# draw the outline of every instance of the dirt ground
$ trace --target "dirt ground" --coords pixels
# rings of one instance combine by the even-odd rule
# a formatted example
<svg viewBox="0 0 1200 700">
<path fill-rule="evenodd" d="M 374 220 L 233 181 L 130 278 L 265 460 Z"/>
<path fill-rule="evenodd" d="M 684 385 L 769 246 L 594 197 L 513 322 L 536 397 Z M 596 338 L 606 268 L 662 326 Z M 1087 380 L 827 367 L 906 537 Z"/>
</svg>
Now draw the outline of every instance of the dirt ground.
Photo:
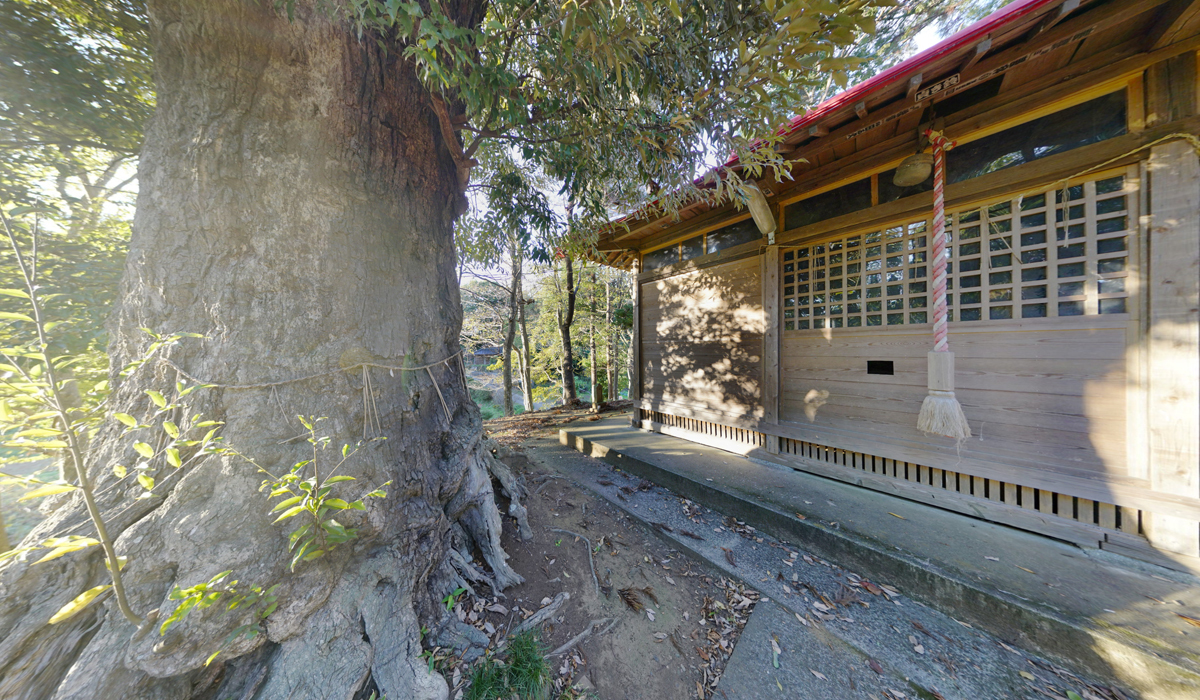
<svg viewBox="0 0 1200 700">
<path fill-rule="evenodd" d="M 542 640 L 551 651 L 589 628 L 596 631 L 565 654 L 550 659 L 555 685 L 550 698 L 594 697 L 609 700 L 643 698 L 709 698 L 759 594 L 748 590 L 674 550 L 653 532 L 558 475 L 537 469 L 521 450 L 526 443 L 556 439 L 559 425 L 591 417 L 588 411 L 554 409 L 485 423 L 485 431 L 502 446 L 497 455 L 524 479 L 530 493 L 525 502 L 534 536 L 529 542 L 519 540 L 514 523 L 506 515 L 503 542 L 513 567 L 527 582 L 508 590 L 494 609 L 518 607 L 523 618 L 565 591 L 571 598 L 542 629 Z M 491 600 L 466 604 L 478 610 L 475 626 L 496 628 L 493 639 L 503 637 L 506 615 L 488 611 Z M 630 488 L 657 488 L 646 482 L 630 481 Z M 689 502 L 679 498 L 679 508 L 700 510 Z M 458 674 L 460 691 L 468 671 L 464 667 Z M 630 480 L 625 475 L 613 475 L 623 483 Z"/>
</svg>

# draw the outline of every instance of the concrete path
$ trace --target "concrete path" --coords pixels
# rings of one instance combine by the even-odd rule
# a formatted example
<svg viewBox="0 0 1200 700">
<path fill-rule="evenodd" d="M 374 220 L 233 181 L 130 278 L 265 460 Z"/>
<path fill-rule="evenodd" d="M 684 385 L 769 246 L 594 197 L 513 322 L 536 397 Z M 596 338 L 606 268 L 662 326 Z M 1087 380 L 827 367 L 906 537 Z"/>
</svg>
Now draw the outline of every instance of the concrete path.
<svg viewBox="0 0 1200 700">
<path fill-rule="evenodd" d="M 573 426 L 560 435 L 566 444 L 744 522 L 809 552 L 874 580 L 891 583 L 902 592 L 996 636 L 1010 647 L 1027 649 L 1146 698 L 1200 698 L 1200 630 L 1180 615 L 1200 618 L 1200 580 L 1099 550 L 1090 550 L 840 482 L 752 460 L 684 440 L 630 429 L 625 415 Z M 863 652 L 861 639 L 850 646 Z"/>
</svg>

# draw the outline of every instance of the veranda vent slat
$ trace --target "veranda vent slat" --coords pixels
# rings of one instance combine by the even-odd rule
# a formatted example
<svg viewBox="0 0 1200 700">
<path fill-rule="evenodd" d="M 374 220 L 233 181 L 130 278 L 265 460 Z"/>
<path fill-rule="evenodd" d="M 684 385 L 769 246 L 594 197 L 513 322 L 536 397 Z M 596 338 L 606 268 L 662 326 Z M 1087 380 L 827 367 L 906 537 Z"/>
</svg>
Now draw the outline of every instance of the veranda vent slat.
<svg viewBox="0 0 1200 700">
<path fill-rule="evenodd" d="M 1109 530 L 1140 535 L 1142 511 L 1060 494 L 1055 492 L 926 466 L 779 436 L 781 457 L 791 456 L 832 465 L 848 470 L 856 470 L 954 492 L 962 496 L 983 499 L 1038 512 L 1044 515 L 1071 520 Z M 645 411 L 642 417 L 652 425 L 694 434 L 688 438 L 703 443 L 711 441 L 718 447 L 743 445 L 747 448 L 762 448 L 769 436 L 759 432 L 656 411 Z"/>
</svg>

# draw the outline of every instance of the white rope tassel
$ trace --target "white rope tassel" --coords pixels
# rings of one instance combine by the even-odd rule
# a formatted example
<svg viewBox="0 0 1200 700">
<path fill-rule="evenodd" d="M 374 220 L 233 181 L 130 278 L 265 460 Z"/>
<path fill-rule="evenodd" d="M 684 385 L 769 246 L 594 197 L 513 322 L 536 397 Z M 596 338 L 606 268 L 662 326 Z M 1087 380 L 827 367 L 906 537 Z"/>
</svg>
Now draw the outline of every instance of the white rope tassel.
<svg viewBox="0 0 1200 700">
<path fill-rule="evenodd" d="M 970 438 L 971 434 L 969 425 L 953 391 L 930 390 L 928 395 L 924 399 L 918 419 L 918 429 L 927 434 L 933 434 L 960 439 Z"/>
</svg>

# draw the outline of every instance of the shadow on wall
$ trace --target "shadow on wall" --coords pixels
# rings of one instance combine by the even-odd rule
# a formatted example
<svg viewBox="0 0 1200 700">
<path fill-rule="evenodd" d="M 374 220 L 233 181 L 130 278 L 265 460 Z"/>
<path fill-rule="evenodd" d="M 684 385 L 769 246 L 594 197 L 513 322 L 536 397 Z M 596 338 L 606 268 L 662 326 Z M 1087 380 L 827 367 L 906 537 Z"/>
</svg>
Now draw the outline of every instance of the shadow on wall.
<svg viewBox="0 0 1200 700">
<path fill-rule="evenodd" d="M 761 417 L 761 359 L 764 327 L 759 257 L 644 283 L 642 287 L 642 332 L 643 398 L 679 404 L 738 417 Z"/>
</svg>

